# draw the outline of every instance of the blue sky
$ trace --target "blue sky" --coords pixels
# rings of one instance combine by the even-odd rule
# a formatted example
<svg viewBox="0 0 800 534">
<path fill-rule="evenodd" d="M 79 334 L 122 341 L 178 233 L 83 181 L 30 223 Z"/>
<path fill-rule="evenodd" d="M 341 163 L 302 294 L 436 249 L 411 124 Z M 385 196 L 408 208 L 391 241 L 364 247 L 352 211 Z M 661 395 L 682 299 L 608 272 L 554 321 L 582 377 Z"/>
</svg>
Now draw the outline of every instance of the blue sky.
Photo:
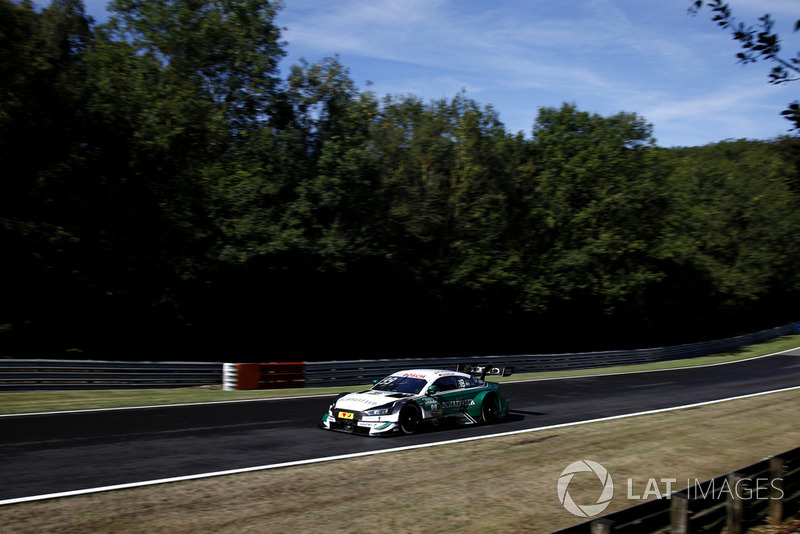
<svg viewBox="0 0 800 534">
<path fill-rule="evenodd" d="M 787 133 L 790 123 L 779 115 L 788 103 L 800 98 L 800 81 L 775 87 L 767 82 L 771 66 L 764 62 L 746 66 L 736 63 L 737 43 L 711 21 L 708 8 L 695 17 L 686 14 L 691 0 L 400 0 L 287 0 L 278 18 L 288 54 L 282 65 L 283 76 L 301 57 L 312 63 L 337 53 L 356 84 L 381 96 L 388 94 L 414 94 L 426 100 L 450 98 L 462 90 L 482 105 L 492 104 L 509 132 L 522 131 L 528 138 L 539 108 L 572 103 L 582 110 L 608 116 L 621 111 L 636 113 L 652 124 L 659 146 L 701 145 L 731 138 L 767 139 Z M 776 17 L 787 57 L 800 52 L 800 35 L 792 32 L 794 22 L 800 18 L 799 0 L 729 0 L 734 12 L 742 22 L 754 23 L 766 12 Z M 103 0 L 87 0 L 87 13 L 103 19 Z"/>
</svg>

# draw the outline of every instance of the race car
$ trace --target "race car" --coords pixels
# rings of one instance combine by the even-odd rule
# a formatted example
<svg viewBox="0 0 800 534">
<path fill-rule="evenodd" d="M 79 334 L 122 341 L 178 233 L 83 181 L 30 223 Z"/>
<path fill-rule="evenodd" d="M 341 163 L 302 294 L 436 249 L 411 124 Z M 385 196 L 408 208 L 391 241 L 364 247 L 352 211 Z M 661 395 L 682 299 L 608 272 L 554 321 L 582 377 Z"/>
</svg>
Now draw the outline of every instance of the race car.
<svg viewBox="0 0 800 534">
<path fill-rule="evenodd" d="M 449 421 L 461 424 L 493 423 L 507 415 L 510 402 L 502 396 L 497 383 L 485 381 L 485 375 L 510 376 L 513 372 L 513 367 L 497 367 L 460 364 L 456 371 L 433 369 L 414 369 L 399 371 L 375 382 L 371 389 L 353 393 L 342 393 L 337 397 L 323 416 L 320 426 L 325 429 L 374 436 L 397 434 L 413 434 L 419 430 L 422 424 L 429 421 L 436 425 Z"/>
</svg>

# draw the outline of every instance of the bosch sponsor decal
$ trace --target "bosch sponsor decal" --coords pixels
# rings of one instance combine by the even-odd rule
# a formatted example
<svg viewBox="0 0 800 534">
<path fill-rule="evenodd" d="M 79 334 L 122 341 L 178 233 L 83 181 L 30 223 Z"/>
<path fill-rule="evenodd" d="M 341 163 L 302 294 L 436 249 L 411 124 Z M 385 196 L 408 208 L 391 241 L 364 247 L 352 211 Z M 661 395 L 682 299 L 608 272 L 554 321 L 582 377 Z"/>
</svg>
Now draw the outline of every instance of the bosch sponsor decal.
<svg viewBox="0 0 800 534">
<path fill-rule="evenodd" d="M 403 374 L 399 376 L 411 378 L 425 379 L 428 377 L 424 374 L 416 373 L 403 373 Z"/>
</svg>

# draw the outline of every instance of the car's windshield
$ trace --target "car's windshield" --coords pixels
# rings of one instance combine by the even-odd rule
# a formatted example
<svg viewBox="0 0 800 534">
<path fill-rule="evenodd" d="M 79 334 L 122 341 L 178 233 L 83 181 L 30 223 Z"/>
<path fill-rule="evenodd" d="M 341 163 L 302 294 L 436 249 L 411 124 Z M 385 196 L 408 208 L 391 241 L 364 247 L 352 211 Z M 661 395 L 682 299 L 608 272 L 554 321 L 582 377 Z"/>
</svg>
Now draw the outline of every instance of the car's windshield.
<svg viewBox="0 0 800 534">
<path fill-rule="evenodd" d="M 371 388 L 374 390 L 395 392 L 413 394 L 419 394 L 427 383 L 425 379 L 397 376 L 388 376 L 377 383 Z"/>
</svg>

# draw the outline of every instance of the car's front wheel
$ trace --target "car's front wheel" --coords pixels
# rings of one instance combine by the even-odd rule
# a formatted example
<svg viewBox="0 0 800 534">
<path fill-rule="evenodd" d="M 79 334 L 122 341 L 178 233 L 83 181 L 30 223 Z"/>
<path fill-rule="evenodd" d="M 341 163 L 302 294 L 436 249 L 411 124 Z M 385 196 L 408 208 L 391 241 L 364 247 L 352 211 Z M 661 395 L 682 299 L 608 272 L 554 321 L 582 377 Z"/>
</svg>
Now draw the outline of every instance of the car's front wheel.
<svg viewBox="0 0 800 534">
<path fill-rule="evenodd" d="M 481 405 L 481 421 L 485 424 L 491 424 L 496 422 L 499 418 L 499 403 L 497 397 L 493 394 L 489 394 L 484 399 Z"/>
<path fill-rule="evenodd" d="M 399 427 L 402 433 L 408 435 L 416 433 L 421 423 L 421 416 L 419 411 L 414 405 L 407 405 L 401 409 L 398 422 Z"/>
</svg>

